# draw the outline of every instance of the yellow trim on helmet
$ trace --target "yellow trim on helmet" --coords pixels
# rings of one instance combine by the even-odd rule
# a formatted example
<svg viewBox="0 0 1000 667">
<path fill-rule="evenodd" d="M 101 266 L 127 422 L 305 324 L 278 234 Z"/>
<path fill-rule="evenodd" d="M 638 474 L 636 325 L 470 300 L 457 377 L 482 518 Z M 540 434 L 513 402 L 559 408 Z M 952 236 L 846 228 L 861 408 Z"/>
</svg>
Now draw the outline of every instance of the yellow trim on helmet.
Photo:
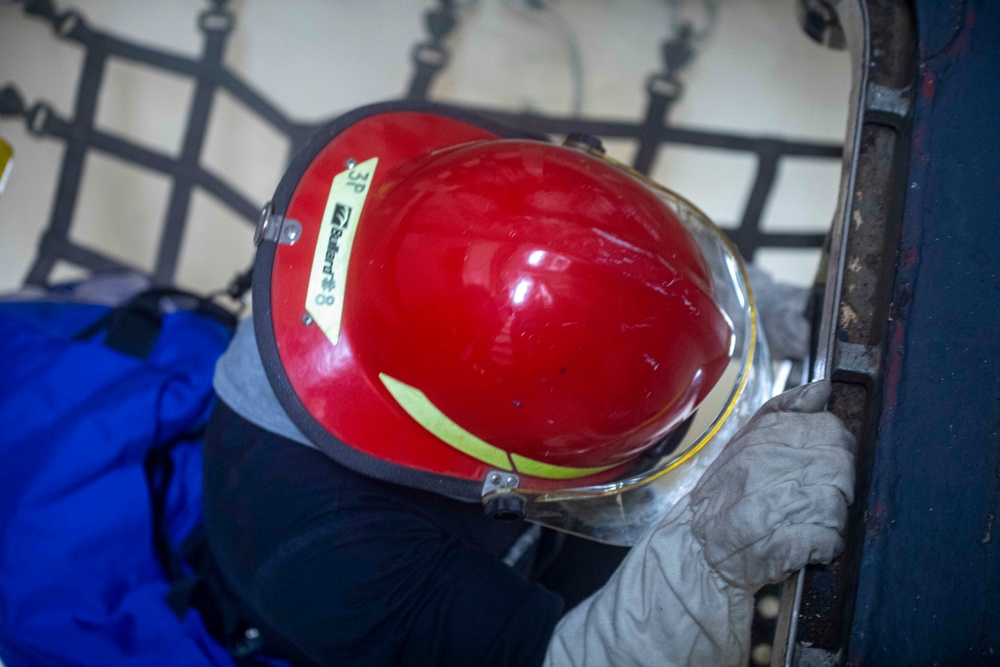
<svg viewBox="0 0 1000 667">
<path fill-rule="evenodd" d="M 449 418 L 429 400 L 423 392 L 381 372 L 378 376 L 386 388 L 404 411 L 428 431 L 442 441 L 465 454 L 490 465 L 508 471 L 513 469 L 507 452 L 478 438 L 457 424 Z"/>
<path fill-rule="evenodd" d="M 385 387 L 407 414 L 438 439 L 466 455 L 499 469 L 519 472 L 531 476 L 550 479 L 569 479 L 591 475 L 613 467 L 580 468 L 561 466 L 539 461 L 514 453 L 510 453 L 477 437 L 453 421 L 428 399 L 423 392 L 384 373 L 380 373 L 379 377 Z"/>
<path fill-rule="evenodd" d="M 517 471 L 531 476 L 550 479 L 569 479 L 587 476 L 607 470 L 615 466 L 609 466 L 586 468 L 579 468 L 559 466 L 531 459 L 512 452 L 510 455 Z"/>
</svg>

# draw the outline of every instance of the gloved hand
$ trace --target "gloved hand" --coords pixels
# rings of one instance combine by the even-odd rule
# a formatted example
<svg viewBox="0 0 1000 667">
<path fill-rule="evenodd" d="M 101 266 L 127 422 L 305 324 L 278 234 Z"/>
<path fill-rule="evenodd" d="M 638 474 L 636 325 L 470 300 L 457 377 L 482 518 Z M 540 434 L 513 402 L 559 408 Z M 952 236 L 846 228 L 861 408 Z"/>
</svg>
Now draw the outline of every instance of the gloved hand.
<svg viewBox="0 0 1000 667">
<path fill-rule="evenodd" d="M 831 391 L 828 381 L 802 386 L 771 400 L 737 433 L 689 496 L 681 500 L 661 523 L 643 537 L 605 586 L 564 616 L 549 643 L 545 664 L 551 667 L 614 665 L 747 665 L 754 592 L 765 583 L 778 580 L 808 563 L 830 559 L 843 547 L 840 535 L 853 489 L 852 437 L 836 417 L 822 411 Z"/>
<path fill-rule="evenodd" d="M 808 352 L 810 325 L 804 314 L 810 290 L 804 288 L 774 281 L 768 273 L 750 264 L 745 264 L 759 315 L 772 356 L 777 360 L 784 359 L 803 359 Z"/>
<path fill-rule="evenodd" d="M 692 530 L 710 566 L 732 585 L 752 592 L 769 583 L 776 583 L 809 563 L 828 562 L 843 549 L 841 534 L 849 505 L 853 500 L 854 467 L 853 460 L 854 439 L 836 416 L 823 410 L 831 392 L 830 382 L 822 381 L 795 388 L 767 402 L 721 452 L 691 493 Z"/>
</svg>

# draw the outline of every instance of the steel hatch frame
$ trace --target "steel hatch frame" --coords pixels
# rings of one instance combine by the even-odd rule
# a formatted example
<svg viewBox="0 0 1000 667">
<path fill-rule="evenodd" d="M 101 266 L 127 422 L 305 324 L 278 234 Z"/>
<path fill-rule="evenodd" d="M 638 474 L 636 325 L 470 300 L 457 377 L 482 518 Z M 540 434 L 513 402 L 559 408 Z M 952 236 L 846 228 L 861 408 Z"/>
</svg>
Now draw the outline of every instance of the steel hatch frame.
<svg viewBox="0 0 1000 667">
<path fill-rule="evenodd" d="M 848 129 L 838 207 L 818 277 L 817 296 L 822 295 L 817 309 L 811 377 L 831 379 L 834 387 L 829 409 L 841 418 L 858 440 L 855 500 L 849 516 L 845 552 L 828 566 L 810 566 L 784 584 L 771 663 L 773 667 L 843 665 L 851 623 L 862 554 L 864 510 L 877 435 L 888 320 L 906 184 L 916 47 L 916 35 L 912 10 L 904 0 L 845 0 L 830 4 L 850 50 L 853 75 Z"/>
<path fill-rule="evenodd" d="M 829 567 L 809 567 L 786 585 L 772 665 L 1000 664 L 1000 549 L 994 546 L 993 532 L 1000 505 L 1000 273 L 1000 129 L 995 116 L 1000 103 L 1000 5 L 982 1 L 805 0 L 824 4 L 836 11 L 854 59 L 855 79 L 852 103 L 856 113 L 846 149 L 841 205 L 831 239 L 814 374 L 835 381 L 831 408 L 859 438 L 857 496 L 850 516 L 846 552 Z"/>
</svg>

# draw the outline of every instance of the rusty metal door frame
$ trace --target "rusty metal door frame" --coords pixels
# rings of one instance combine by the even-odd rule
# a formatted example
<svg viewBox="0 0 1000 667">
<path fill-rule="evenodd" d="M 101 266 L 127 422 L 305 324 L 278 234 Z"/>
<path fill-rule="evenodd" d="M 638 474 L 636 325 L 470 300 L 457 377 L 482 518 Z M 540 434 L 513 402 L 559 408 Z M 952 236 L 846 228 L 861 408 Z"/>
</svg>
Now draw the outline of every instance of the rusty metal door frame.
<svg viewBox="0 0 1000 667">
<path fill-rule="evenodd" d="M 820 270 L 817 290 L 822 296 L 816 319 L 812 378 L 830 378 L 835 385 L 830 407 L 858 438 L 858 477 L 844 554 L 829 566 L 805 568 L 784 584 L 771 664 L 775 667 L 844 664 L 861 558 L 863 514 L 881 405 L 882 370 L 906 185 L 916 61 L 916 27 L 912 8 L 903 0 L 814 0 L 801 6 L 829 10 L 828 30 L 845 36 L 853 71 L 849 122 L 838 206 Z"/>
</svg>

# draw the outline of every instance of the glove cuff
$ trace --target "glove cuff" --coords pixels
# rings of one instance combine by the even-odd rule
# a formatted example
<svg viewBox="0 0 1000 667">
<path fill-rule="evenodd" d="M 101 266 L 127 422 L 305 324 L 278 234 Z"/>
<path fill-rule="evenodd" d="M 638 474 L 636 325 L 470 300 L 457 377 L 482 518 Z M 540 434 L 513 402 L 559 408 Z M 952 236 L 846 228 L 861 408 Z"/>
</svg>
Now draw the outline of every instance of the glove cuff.
<svg viewBox="0 0 1000 667">
<path fill-rule="evenodd" d="M 689 500 L 685 497 L 661 523 L 643 537 L 605 586 L 562 618 L 550 642 L 545 664 L 550 666 L 615 665 L 747 665 L 749 660 L 749 639 L 754 599 L 745 591 L 728 584 L 705 560 L 702 546 L 691 533 L 692 513 Z"/>
</svg>

